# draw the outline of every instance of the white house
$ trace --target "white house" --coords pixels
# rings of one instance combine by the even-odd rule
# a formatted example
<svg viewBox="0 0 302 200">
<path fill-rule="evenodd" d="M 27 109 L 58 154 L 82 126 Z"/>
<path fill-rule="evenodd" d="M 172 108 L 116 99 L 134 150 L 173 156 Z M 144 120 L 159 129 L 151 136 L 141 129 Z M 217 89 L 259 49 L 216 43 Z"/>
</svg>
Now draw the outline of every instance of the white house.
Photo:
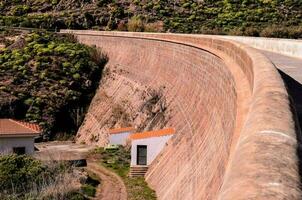
<svg viewBox="0 0 302 200">
<path fill-rule="evenodd" d="M 131 134 L 135 132 L 135 128 L 133 127 L 127 127 L 125 128 L 110 129 L 109 132 L 109 144 L 112 145 L 125 145 L 128 137 Z"/>
<path fill-rule="evenodd" d="M 15 120 L 11 119 L 0 119 L 0 154 L 8 154 L 12 153 L 21 154 L 32 154 L 34 151 L 34 137 L 38 136 L 40 133 L 40 129 L 38 125 Z"/>
<path fill-rule="evenodd" d="M 154 131 L 139 133 L 132 134 L 128 137 L 131 139 L 131 167 L 140 166 L 147 166 L 151 164 L 152 162 L 161 151 L 164 147 L 169 139 L 172 137 L 175 132 L 176 131 L 172 128 L 169 128 L 165 129 Z"/>
</svg>

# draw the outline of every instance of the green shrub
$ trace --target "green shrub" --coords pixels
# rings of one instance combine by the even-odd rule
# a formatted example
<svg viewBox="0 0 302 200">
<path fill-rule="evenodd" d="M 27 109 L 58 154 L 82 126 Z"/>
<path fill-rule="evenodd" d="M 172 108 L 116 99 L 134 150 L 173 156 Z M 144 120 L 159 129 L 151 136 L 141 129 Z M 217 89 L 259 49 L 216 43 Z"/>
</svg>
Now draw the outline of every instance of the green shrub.
<svg viewBox="0 0 302 200">
<path fill-rule="evenodd" d="M 58 162 L 42 163 L 34 158 L 24 155 L 6 155 L 0 157 L 0 200 L 11 200 L 50 199 L 60 199 L 83 200 L 87 200 L 84 195 L 80 193 L 78 184 L 80 181 L 78 177 L 75 177 L 74 168 L 68 163 Z"/>
<path fill-rule="evenodd" d="M 77 192 L 73 192 L 69 194 L 66 196 L 66 199 L 71 200 L 88 200 L 88 198 L 87 198 L 81 194 Z"/>
<path fill-rule="evenodd" d="M 297 39 L 302 38 L 302 28 L 301 26 L 297 27 L 290 27 L 272 26 L 268 26 L 261 31 L 260 36 L 265 37 L 269 37 L 286 38 L 293 38 Z"/>
<path fill-rule="evenodd" d="M 94 197 L 96 193 L 96 188 L 94 186 L 87 184 L 85 184 L 81 186 L 81 189 L 82 193 L 90 197 Z"/>
<path fill-rule="evenodd" d="M 0 186 L 1 190 L 13 191 L 14 190 L 18 192 L 22 191 L 27 188 L 31 187 L 33 184 L 37 184 L 41 183 L 43 174 L 47 171 L 45 167 L 38 161 L 30 157 L 23 155 L 10 155 L 6 156 L 0 156 Z"/>
<path fill-rule="evenodd" d="M 168 0 L 155 0 L 151 1 L 129 0 L 124 1 L 110 0 L 102 0 L 92 1 L 90 0 L 76 1 L 72 4 L 58 0 L 36 1 L 32 0 L 30 1 L 19 1 L 22 3 L 17 3 L 10 1 L 4 1 L 0 2 L 0 9 L 3 13 L 0 17 L 0 25 L 53 29 L 67 28 L 76 29 L 89 29 L 93 28 L 99 30 L 126 30 L 124 25 L 121 21 L 131 21 L 131 17 L 141 15 L 146 19 L 146 23 L 151 23 L 148 21 L 171 21 L 175 23 L 165 23 L 164 31 L 175 32 L 198 33 L 202 33 L 201 30 L 213 30 L 212 33 L 258 36 L 263 29 L 270 26 L 278 26 L 290 29 L 302 26 L 302 3 L 298 0 L 293 1 L 261 0 L 246 0 L 242 1 L 234 0 L 201 1 L 185 0 L 176 1 Z M 293 30 L 282 31 L 278 30 L 273 31 L 265 30 L 262 34 L 271 37 L 275 37 L 280 35 L 284 37 L 297 38 L 301 37 L 300 32 Z M 141 22 L 135 22 L 129 29 L 135 31 L 144 31 L 145 29 L 140 25 L 134 25 Z M 38 13 L 42 6 L 47 14 Z M 68 6 L 70 8 L 68 12 L 64 9 Z M 77 12 L 80 7 L 84 12 Z M 249 26 L 251 30 L 245 30 Z"/>
<path fill-rule="evenodd" d="M 7 86 L 2 84 L 0 83 L 1 88 L 5 86 L 5 93 L 0 93 L 0 100 L 9 104 L 13 104 L 15 102 L 9 102 L 7 96 L 10 95 L 12 99 L 18 98 L 17 101 L 23 104 L 19 107 L 14 107 L 13 114 L 18 113 L 18 118 L 24 118 L 25 120 L 42 124 L 43 132 L 47 136 L 54 135 L 58 131 L 66 130 L 69 133 L 75 133 L 80 124 L 73 119 L 80 116 L 74 116 L 71 111 L 74 109 L 86 110 L 84 108 L 88 105 L 94 92 L 98 85 L 102 68 L 106 62 L 107 58 L 95 49 L 75 42 L 74 38 L 68 35 L 60 35 L 44 32 L 34 32 L 24 36 L 25 44 L 17 49 L 12 50 L 6 49 L 0 54 L 0 66 L 1 64 L 0 76 L 10 78 L 14 81 Z M 61 116 L 68 119 L 69 124 L 59 122 Z M 80 118 L 82 121 L 84 113 L 82 111 Z M 9 109 L 3 113 L 12 113 Z M 9 115 L 5 117 L 13 117 Z"/>
<path fill-rule="evenodd" d="M 142 32 L 144 29 L 144 24 L 143 20 L 139 17 L 137 16 L 135 16 L 131 18 L 128 22 L 127 27 L 128 31 L 135 32 Z"/>
<path fill-rule="evenodd" d="M 14 7 L 13 6 L 12 13 L 14 16 L 20 16 L 26 14 L 30 11 L 30 7 L 26 5 L 18 5 Z"/>
</svg>

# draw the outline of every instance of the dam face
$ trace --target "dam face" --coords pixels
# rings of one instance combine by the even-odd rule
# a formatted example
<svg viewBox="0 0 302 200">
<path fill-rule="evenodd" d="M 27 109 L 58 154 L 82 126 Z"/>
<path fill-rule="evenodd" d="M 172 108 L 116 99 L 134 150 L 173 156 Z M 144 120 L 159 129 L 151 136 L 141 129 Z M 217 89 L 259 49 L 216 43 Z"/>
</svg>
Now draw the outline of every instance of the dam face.
<svg viewBox="0 0 302 200">
<path fill-rule="evenodd" d="M 232 75 L 220 58 L 206 51 L 196 48 L 168 42 L 128 38 L 104 37 L 101 42 L 101 45 L 110 58 L 116 56 L 116 59 L 109 60 L 109 66 L 120 65 L 124 65 L 123 69 L 129 72 L 132 80 L 136 80 L 140 84 L 155 88 L 166 87 L 164 95 L 169 103 L 169 106 L 172 110 L 171 118 L 166 126 L 173 127 L 177 130 L 177 134 L 174 139 L 170 142 L 170 146 L 162 156 L 161 161 L 150 171 L 153 175 L 148 174 L 150 182 L 156 182 L 161 181 L 161 187 L 157 190 L 159 195 L 162 194 L 164 199 L 176 199 L 178 196 L 186 199 L 193 199 L 201 190 L 210 192 L 205 196 L 200 196 L 200 198 L 209 198 L 214 196 L 218 191 L 221 185 L 227 162 L 229 155 L 235 123 L 236 113 L 236 92 L 234 79 Z M 176 184 L 178 188 L 182 185 L 189 185 L 183 190 L 169 190 L 172 184 Z M 207 178 L 203 185 L 199 185 L 199 181 Z M 94 42 L 98 38 L 89 38 Z M 169 168 L 166 161 L 169 161 Z M 189 181 L 192 177 L 193 181 Z"/>
<path fill-rule="evenodd" d="M 72 31 L 77 37 L 80 42 L 102 48 L 109 58 L 108 69 L 117 67 L 125 71 L 123 77 L 129 80 L 136 85 L 156 89 L 163 88 L 162 93 L 170 112 L 165 126 L 175 128 L 176 133 L 161 153 L 152 163 L 146 176 L 146 180 L 156 192 L 159 199 L 170 200 L 225 199 L 299 199 L 301 196 L 298 164 L 296 131 L 287 92 L 281 78 L 274 67 L 264 56 L 253 49 L 238 43 L 207 36 L 164 34 L 130 33 L 85 31 Z M 122 85 L 108 89 L 100 88 L 98 94 L 104 89 L 114 102 L 124 98 L 130 103 L 126 104 L 137 112 L 136 98 L 126 93 Z M 79 138 L 84 137 L 97 124 L 87 115 L 85 122 L 79 132 Z M 105 103 L 101 99 L 94 99 L 89 110 L 90 115 L 97 116 L 104 112 L 95 108 Z M 106 135 L 102 134 L 100 138 L 101 144 L 105 144 Z"/>
</svg>

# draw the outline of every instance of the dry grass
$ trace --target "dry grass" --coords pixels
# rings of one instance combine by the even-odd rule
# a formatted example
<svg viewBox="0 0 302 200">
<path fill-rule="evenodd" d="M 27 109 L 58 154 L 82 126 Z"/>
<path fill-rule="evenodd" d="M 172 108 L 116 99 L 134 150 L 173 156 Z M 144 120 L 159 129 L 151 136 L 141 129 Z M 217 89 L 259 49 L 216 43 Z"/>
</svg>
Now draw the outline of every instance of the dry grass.
<svg viewBox="0 0 302 200">
<path fill-rule="evenodd" d="M 162 21 L 159 21 L 151 23 L 146 23 L 144 26 L 144 31 L 147 32 L 163 32 L 164 30 L 164 23 Z"/>
<path fill-rule="evenodd" d="M 29 193 L 30 196 L 39 199 L 52 199 L 57 200 L 64 199 L 71 193 L 79 190 L 81 185 L 79 180 L 78 178 L 78 174 L 73 171 L 69 172 L 65 172 L 61 174 L 56 175 L 54 179 L 46 179 L 44 180 L 42 185 L 37 187 L 35 185 Z"/>
<path fill-rule="evenodd" d="M 78 195 L 82 197 L 77 199 L 86 199 L 77 193 L 81 190 L 80 189 L 82 184 L 87 179 L 87 173 L 82 169 L 74 167 L 69 165 L 64 162 L 49 159 L 46 161 L 42 161 L 43 165 L 47 167 L 47 173 L 43 173 L 41 181 L 37 182 L 32 182 L 27 189 L 21 189 L 16 190 L 14 187 L 14 183 L 12 183 L 12 191 L 8 192 L 4 191 L 0 191 L 0 199 L 3 200 L 33 200 L 31 199 L 40 200 L 61 200 L 70 199 L 74 195 Z"/>
<path fill-rule="evenodd" d="M 128 31 L 135 32 L 140 32 L 144 31 L 144 24 L 143 20 L 138 17 L 135 16 L 131 18 L 128 22 L 127 27 Z"/>
</svg>

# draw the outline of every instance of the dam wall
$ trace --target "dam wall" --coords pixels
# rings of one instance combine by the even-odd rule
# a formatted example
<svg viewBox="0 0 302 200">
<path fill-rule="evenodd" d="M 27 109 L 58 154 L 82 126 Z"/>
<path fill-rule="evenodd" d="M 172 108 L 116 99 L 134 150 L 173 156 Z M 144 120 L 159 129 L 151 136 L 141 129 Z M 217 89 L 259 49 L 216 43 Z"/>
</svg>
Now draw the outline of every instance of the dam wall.
<svg viewBox="0 0 302 200">
<path fill-rule="evenodd" d="M 301 199 L 297 135 L 288 95 L 283 82 L 277 71 L 270 61 L 254 49 L 238 43 L 216 37 L 193 35 L 85 31 L 77 31 L 65 30 L 61 32 L 75 34 L 80 42 L 89 45 L 95 45 L 103 49 L 109 57 L 108 67 L 120 66 L 126 73 L 125 77 L 140 85 L 153 88 L 164 88 L 163 95 L 171 112 L 166 127 L 173 127 L 177 132 L 170 140 L 158 157 L 152 163 L 145 177 L 150 186 L 156 191 L 158 199 L 171 200 L 224 199 L 230 200 L 237 199 Z M 108 95 L 114 98 L 121 98 L 121 94 L 117 90 Z M 87 118 L 83 126 L 93 126 L 94 122 Z M 129 105 L 135 105 L 135 99 L 131 99 L 131 94 L 126 101 L 134 101 Z M 97 102 L 93 102 L 91 106 L 97 106 Z M 90 108 L 92 114 L 94 109 Z"/>
</svg>

